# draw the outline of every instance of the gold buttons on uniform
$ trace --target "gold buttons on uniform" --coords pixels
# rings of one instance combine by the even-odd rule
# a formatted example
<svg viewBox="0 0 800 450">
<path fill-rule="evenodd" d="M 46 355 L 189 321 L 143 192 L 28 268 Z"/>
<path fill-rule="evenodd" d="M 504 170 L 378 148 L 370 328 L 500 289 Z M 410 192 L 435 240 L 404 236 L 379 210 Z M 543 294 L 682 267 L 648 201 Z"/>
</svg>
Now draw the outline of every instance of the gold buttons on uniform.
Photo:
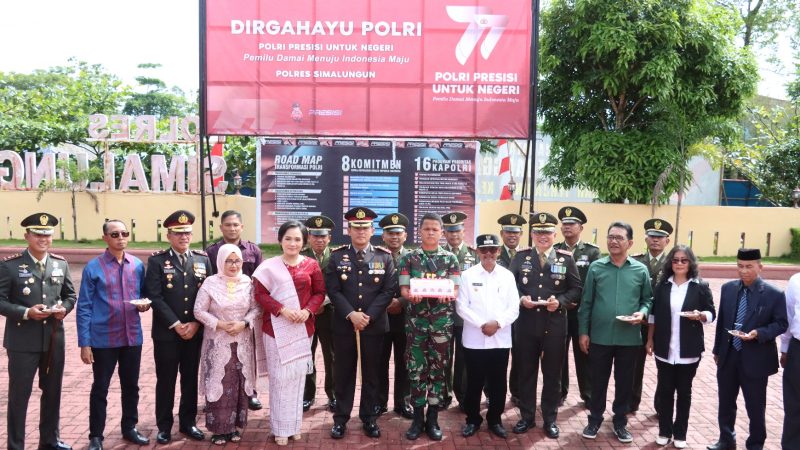
<svg viewBox="0 0 800 450">
<path fill-rule="evenodd" d="M 188 285 L 185 284 L 184 287 L 186 289 L 188 289 Z"/>
<path fill-rule="evenodd" d="M 543 286 L 541 284 L 537 287 L 542 288 Z"/>
<path fill-rule="evenodd" d="M 187 315 L 188 315 L 188 311 L 184 311 L 184 314 Z"/>
<path fill-rule="evenodd" d="M 43 325 L 46 325 L 47 324 L 47 320 L 43 320 Z"/>
<path fill-rule="evenodd" d="M 361 293 L 360 295 L 359 293 L 358 298 L 361 299 L 362 297 Z"/>
<path fill-rule="evenodd" d="M 359 272 L 359 274 L 363 274 L 363 271 L 359 270 L 358 274 Z"/>
<path fill-rule="evenodd" d="M 362 282 L 360 282 L 357 284 L 361 287 L 363 285 Z"/>
</svg>

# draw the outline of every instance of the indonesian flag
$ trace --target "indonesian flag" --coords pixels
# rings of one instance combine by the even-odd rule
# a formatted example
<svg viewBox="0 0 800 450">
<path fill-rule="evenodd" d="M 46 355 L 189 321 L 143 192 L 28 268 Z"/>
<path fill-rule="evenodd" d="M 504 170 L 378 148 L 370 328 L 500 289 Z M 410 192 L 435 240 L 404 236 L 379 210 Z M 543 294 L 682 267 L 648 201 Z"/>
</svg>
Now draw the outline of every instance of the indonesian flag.
<svg viewBox="0 0 800 450">
<path fill-rule="evenodd" d="M 501 160 L 498 174 L 499 182 L 502 187 L 499 199 L 502 200 L 507 200 L 512 199 L 512 194 L 508 188 L 508 184 L 511 178 L 510 169 L 510 146 L 506 140 L 500 140 L 497 147 L 498 151 L 498 155 L 504 155 Z"/>
<path fill-rule="evenodd" d="M 223 157 L 223 142 L 218 142 L 213 145 L 209 155 Z M 216 188 L 220 182 L 224 180 L 224 176 L 213 178 L 213 184 Z"/>
</svg>

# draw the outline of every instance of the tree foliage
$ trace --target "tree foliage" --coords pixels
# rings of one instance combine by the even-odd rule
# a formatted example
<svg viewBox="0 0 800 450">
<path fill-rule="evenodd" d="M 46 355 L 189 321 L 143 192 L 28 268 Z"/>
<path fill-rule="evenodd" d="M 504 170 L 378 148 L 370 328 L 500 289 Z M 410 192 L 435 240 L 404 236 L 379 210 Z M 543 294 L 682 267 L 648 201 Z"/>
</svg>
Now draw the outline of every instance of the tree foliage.
<svg viewBox="0 0 800 450">
<path fill-rule="evenodd" d="M 540 103 L 544 121 L 543 130 L 553 136 L 550 159 L 542 171 L 551 184 L 567 189 L 581 187 L 595 191 L 600 201 L 647 203 L 657 182 L 662 188 L 656 201 L 663 202 L 679 189 L 689 153 L 685 150 L 729 128 L 726 124 L 739 116 L 744 100 L 754 93 L 757 74 L 752 54 L 733 45 L 739 21 L 728 11 L 702 0 L 680 0 L 669 2 L 657 0 L 633 0 L 622 2 L 595 0 L 553 0 L 542 19 Z M 680 120 L 675 120 L 676 111 L 680 113 Z"/>
<path fill-rule="evenodd" d="M 739 33 L 743 46 L 748 47 L 770 48 L 774 46 L 781 33 L 792 27 L 793 15 L 797 11 L 796 0 L 717 0 L 717 4 L 733 12 L 741 18 L 741 27 Z"/>
<path fill-rule="evenodd" d="M 55 179 L 45 182 L 38 186 L 37 201 L 40 201 L 46 192 L 53 191 L 69 191 L 71 195 L 71 205 L 73 224 L 73 240 L 78 242 L 77 225 L 77 211 L 76 198 L 77 192 L 83 191 L 92 201 L 94 207 L 95 213 L 99 213 L 99 199 L 95 193 L 85 189 L 86 185 L 90 182 L 103 176 L 103 171 L 98 167 L 89 167 L 84 170 L 80 169 L 75 160 L 62 160 L 57 163 L 57 167 L 61 175 Z"/>
<path fill-rule="evenodd" d="M 116 76 L 108 73 L 99 65 L 91 65 L 85 62 L 70 60 L 68 65 L 55 67 L 45 70 L 37 70 L 29 74 L 0 72 L 0 149 L 23 151 L 34 151 L 44 147 L 69 143 L 97 153 L 95 145 L 87 140 L 88 116 L 93 113 L 118 110 L 127 91 Z"/>
</svg>

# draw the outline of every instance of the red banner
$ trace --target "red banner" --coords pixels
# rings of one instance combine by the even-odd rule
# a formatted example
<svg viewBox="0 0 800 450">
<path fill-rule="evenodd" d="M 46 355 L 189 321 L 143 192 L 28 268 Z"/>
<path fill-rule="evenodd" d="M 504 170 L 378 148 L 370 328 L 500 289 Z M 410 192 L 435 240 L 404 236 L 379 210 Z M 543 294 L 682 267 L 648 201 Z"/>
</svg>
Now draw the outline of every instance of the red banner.
<svg viewBox="0 0 800 450">
<path fill-rule="evenodd" d="M 529 132 L 530 52 L 532 29 L 531 0 L 415 0 L 402 2 L 355 0 L 206 0 L 206 51 L 207 134 L 215 135 L 416 136 L 447 137 L 527 137 Z"/>
</svg>

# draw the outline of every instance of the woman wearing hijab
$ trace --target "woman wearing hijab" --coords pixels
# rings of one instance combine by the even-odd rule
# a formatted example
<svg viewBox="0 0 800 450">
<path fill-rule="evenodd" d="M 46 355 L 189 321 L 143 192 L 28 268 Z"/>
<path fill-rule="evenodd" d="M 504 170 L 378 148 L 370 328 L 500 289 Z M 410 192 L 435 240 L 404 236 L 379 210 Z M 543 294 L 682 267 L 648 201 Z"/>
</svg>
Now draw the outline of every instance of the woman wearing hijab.
<svg viewBox="0 0 800 450">
<path fill-rule="evenodd" d="M 266 364 L 269 380 L 270 421 L 272 432 L 278 445 L 287 445 L 289 438 L 299 441 L 302 419 L 302 400 L 305 376 L 312 369 L 311 341 L 314 331 L 314 312 L 320 308 L 325 296 L 325 288 L 323 276 L 316 259 L 303 257 L 300 253 L 307 241 L 307 230 L 301 222 L 292 220 L 281 225 L 277 234 L 283 254 L 264 261 L 254 272 L 255 299 L 264 310 L 262 331 L 266 355 Z"/>
<path fill-rule="evenodd" d="M 692 381 L 695 376 L 704 348 L 703 323 L 712 323 L 716 315 L 711 291 L 708 284 L 699 278 L 697 261 L 692 250 L 686 246 L 680 245 L 673 248 L 667 255 L 661 278 L 654 292 L 654 299 L 649 318 L 649 332 L 646 347 L 649 354 L 655 354 L 658 371 L 656 393 L 658 399 L 659 431 L 656 443 L 661 446 L 667 445 L 673 438 L 675 448 L 687 448 L 686 438 L 691 402 Z"/>
<path fill-rule="evenodd" d="M 256 380 L 254 363 L 255 341 L 250 330 L 260 315 L 260 309 L 253 299 L 251 279 L 242 273 L 242 254 L 237 245 L 226 244 L 220 247 L 216 261 L 219 273 L 206 279 L 198 293 L 194 308 L 194 315 L 205 327 L 201 352 L 200 391 L 206 397 L 206 428 L 213 433 L 211 440 L 214 445 L 224 445 L 227 441 L 238 442 L 242 439 L 240 431 L 246 425 L 249 399 L 253 394 Z"/>
</svg>

